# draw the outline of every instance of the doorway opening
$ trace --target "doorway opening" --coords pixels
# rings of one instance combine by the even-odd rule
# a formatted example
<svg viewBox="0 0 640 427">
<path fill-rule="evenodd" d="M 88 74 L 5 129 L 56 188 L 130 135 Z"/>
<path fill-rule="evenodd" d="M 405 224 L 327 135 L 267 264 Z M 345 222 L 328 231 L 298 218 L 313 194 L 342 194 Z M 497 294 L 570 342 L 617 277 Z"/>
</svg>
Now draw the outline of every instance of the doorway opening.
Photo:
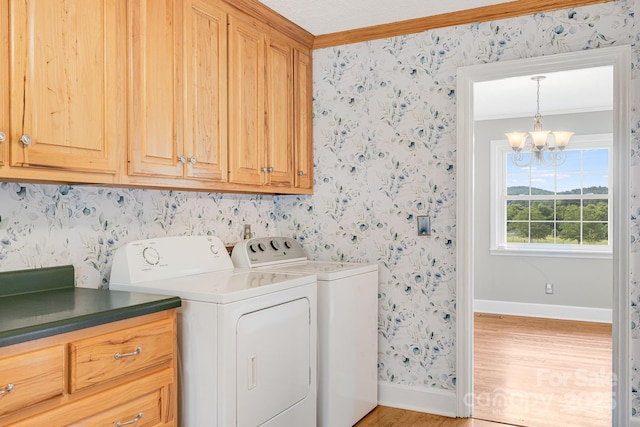
<svg viewBox="0 0 640 427">
<path fill-rule="evenodd" d="M 475 180 L 476 156 L 480 148 L 475 140 L 474 117 L 474 83 L 514 77 L 604 66 L 613 66 L 613 170 L 614 194 L 611 206 L 612 266 L 612 369 L 616 381 L 611 381 L 611 391 L 616 398 L 612 413 L 613 426 L 628 425 L 630 414 L 629 328 L 629 271 L 628 267 L 629 245 L 628 193 L 629 173 L 628 154 L 629 150 L 628 95 L 630 54 L 629 47 L 612 48 L 466 67 L 459 69 L 458 78 L 458 115 L 459 121 L 458 144 L 458 261 L 457 306 L 458 310 L 457 327 L 458 338 L 457 360 L 457 387 L 458 417 L 468 417 L 473 415 L 473 403 L 474 305 L 475 266 L 478 261 L 474 250 L 475 232 L 474 218 L 477 212 L 473 195 L 476 190 Z"/>
</svg>

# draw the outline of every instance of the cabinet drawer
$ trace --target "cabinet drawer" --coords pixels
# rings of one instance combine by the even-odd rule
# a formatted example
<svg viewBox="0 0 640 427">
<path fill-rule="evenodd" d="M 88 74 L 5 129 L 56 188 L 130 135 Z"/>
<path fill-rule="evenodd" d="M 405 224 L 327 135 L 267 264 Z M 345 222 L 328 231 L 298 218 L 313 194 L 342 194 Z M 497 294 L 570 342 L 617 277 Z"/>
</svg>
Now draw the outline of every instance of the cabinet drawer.
<svg viewBox="0 0 640 427">
<path fill-rule="evenodd" d="M 20 410 L 63 394 L 64 388 L 64 346 L 60 345 L 5 358 L 0 360 L 0 392 L 5 391 L 0 396 L 0 416 Z"/>
<path fill-rule="evenodd" d="M 139 371 L 146 368 L 170 363 L 173 357 L 175 338 L 172 318 L 161 321 L 81 340 L 71 342 L 69 346 L 70 370 L 70 392 L 73 393 L 88 387 Z"/>
<path fill-rule="evenodd" d="M 173 382 L 174 374 L 173 369 L 167 368 L 143 377 L 134 381 L 128 382 L 79 399 L 70 399 L 67 403 L 33 416 L 9 423 L 13 427 L 71 426 L 80 427 L 114 426 L 118 422 L 134 421 L 141 412 L 143 414 L 136 422 L 128 425 L 132 427 L 151 426 L 160 426 L 167 427 L 176 425 L 176 416 L 173 404 L 175 398 L 175 386 Z"/>
<path fill-rule="evenodd" d="M 83 426 L 92 427 L 112 427 L 118 423 L 130 423 L 121 425 L 129 425 L 133 427 L 147 427 L 156 426 L 162 424 L 162 390 L 159 389 L 145 395 L 132 399 L 126 403 L 89 417 L 71 425 L 75 427 Z"/>
</svg>

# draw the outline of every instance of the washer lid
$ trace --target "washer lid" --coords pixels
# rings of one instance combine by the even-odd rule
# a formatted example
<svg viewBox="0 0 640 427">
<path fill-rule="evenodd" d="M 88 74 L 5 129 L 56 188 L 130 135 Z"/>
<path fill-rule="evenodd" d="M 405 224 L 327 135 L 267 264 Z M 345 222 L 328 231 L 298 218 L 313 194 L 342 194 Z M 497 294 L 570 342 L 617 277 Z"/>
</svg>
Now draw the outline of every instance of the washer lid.
<svg viewBox="0 0 640 427">
<path fill-rule="evenodd" d="M 273 265 L 266 267 L 257 268 L 256 270 L 263 271 L 284 272 L 300 274 L 313 274 L 317 276 L 318 280 L 334 280 L 346 277 L 350 277 L 370 272 L 377 272 L 378 268 L 377 264 L 354 263 L 334 262 L 312 261 L 303 261 L 283 264 Z"/>
<path fill-rule="evenodd" d="M 231 269 L 221 271 L 198 274 L 174 278 L 134 283 L 111 283 L 109 289 L 168 295 L 175 295 L 187 300 L 217 303 L 223 304 L 255 297 L 262 295 L 281 291 L 297 287 L 316 283 L 316 276 L 287 273 L 281 273 L 243 269 Z"/>
</svg>

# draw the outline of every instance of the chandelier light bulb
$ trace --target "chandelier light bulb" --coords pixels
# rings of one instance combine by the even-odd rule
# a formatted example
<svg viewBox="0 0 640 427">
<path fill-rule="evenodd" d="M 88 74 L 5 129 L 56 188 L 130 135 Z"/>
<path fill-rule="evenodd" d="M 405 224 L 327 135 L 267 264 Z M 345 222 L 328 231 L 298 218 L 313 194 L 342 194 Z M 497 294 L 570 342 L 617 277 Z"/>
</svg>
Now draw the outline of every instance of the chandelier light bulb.
<svg viewBox="0 0 640 427">
<path fill-rule="evenodd" d="M 555 139 L 555 143 L 558 149 L 563 150 L 568 144 L 571 137 L 574 133 L 575 132 L 563 131 L 555 131 L 551 133 L 554 135 Z"/>
<path fill-rule="evenodd" d="M 524 132 L 513 132 L 506 134 L 509 143 L 511 147 L 514 151 L 520 151 L 525 146 L 526 140 L 528 133 Z"/>
<path fill-rule="evenodd" d="M 533 143 L 536 149 L 539 151 L 543 150 L 547 144 L 547 139 L 549 132 L 550 131 L 531 131 L 530 134 L 533 140 Z"/>
</svg>

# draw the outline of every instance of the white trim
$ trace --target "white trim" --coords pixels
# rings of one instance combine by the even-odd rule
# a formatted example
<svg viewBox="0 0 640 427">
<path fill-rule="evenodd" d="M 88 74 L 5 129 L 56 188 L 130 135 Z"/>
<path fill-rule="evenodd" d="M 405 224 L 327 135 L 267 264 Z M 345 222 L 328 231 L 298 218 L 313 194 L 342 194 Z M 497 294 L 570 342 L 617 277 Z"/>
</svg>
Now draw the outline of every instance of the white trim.
<svg viewBox="0 0 640 427">
<path fill-rule="evenodd" d="M 532 256 L 543 257 L 585 259 L 612 259 L 612 252 L 590 251 L 581 250 L 578 248 L 570 252 L 566 250 L 551 250 L 547 248 L 539 248 L 539 249 L 528 247 L 525 249 L 516 248 L 506 249 L 507 248 L 490 249 L 490 254 L 497 256 L 519 256 L 530 257 Z"/>
<path fill-rule="evenodd" d="M 457 402 L 456 393 L 452 391 L 432 388 L 426 389 L 423 387 L 402 385 L 385 382 L 379 382 L 378 387 L 378 403 L 381 405 L 426 413 L 450 417 L 456 417 L 456 408 Z"/>
<path fill-rule="evenodd" d="M 458 127 L 457 142 L 457 228 L 456 331 L 457 337 L 456 348 L 457 364 L 456 368 L 458 417 L 470 417 L 473 412 L 472 402 L 467 402 L 464 398 L 473 392 L 473 316 L 474 226 L 474 167 L 473 84 L 477 82 L 509 77 L 608 65 L 614 65 L 614 130 L 614 184 L 616 191 L 612 208 L 613 236 L 613 369 L 618 379 L 612 390 L 618 397 L 612 419 L 614 427 L 629 427 L 631 415 L 630 324 L 629 264 L 630 244 L 629 169 L 630 145 L 629 100 L 631 51 L 629 45 L 598 49 L 462 67 L 458 69 L 457 88 Z"/>
<path fill-rule="evenodd" d="M 479 312 L 510 315 L 568 320 L 585 321 L 603 323 L 612 323 L 612 310 L 610 309 L 546 304 L 539 304 L 515 302 L 490 300 L 481 300 L 475 299 L 473 303 L 474 312 Z"/>
<path fill-rule="evenodd" d="M 640 417 L 632 417 L 629 424 L 629 427 L 640 427 Z"/>
</svg>

